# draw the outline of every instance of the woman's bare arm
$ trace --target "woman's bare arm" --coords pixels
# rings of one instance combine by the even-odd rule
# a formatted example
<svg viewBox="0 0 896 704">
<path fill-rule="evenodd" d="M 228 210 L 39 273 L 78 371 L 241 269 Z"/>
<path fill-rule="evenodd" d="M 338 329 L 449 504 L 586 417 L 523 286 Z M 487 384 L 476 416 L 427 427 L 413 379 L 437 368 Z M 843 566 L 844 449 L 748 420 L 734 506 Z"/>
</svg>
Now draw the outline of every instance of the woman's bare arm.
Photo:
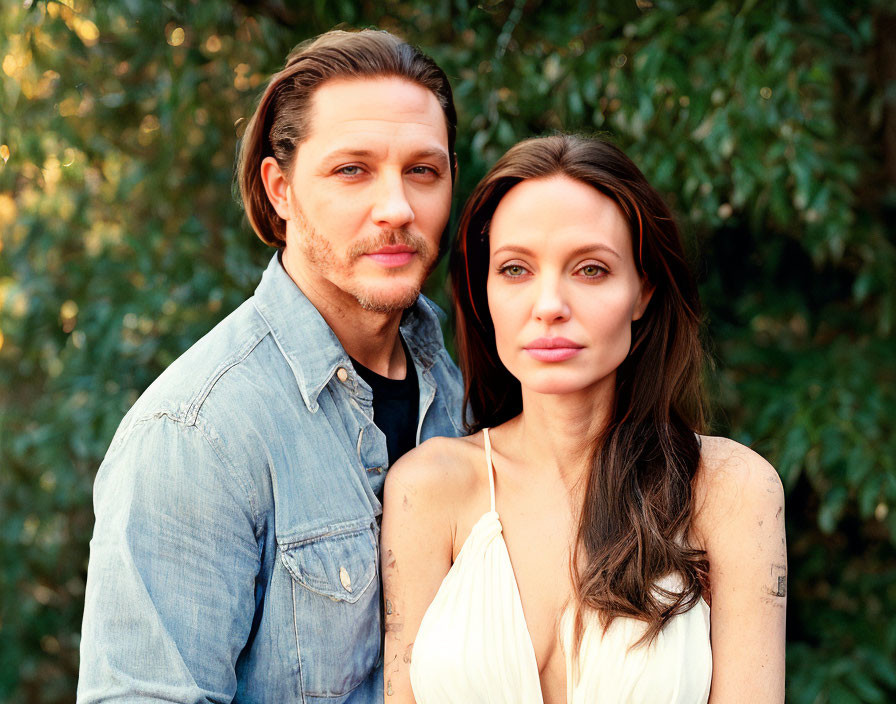
<svg viewBox="0 0 896 704">
<path fill-rule="evenodd" d="M 711 631 L 713 670 L 710 704 L 748 701 L 752 704 L 770 704 L 784 701 L 785 621 L 787 586 L 787 565 L 784 523 L 784 497 L 781 482 L 773 467 L 756 453 L 735 442 L 721 438 L 704 438 L 701 473 L 697 485 L 697 512 L 694 525 L 696 536 L 706 550 L 710 566 L 711 598 Z"/>
<path fill-rule="evenodd" d="M 453 498 L 458 488 L 458 478 L 457 441 L 438 438 L 428 441 L 402 458 L 388 473 L 384 493 L 381 547 L 385 624 L 384 691 L 386 704 L 414 704 L 409 672 L 414 642 L 422 617 L 451 566 L 454 528 Z"/>
</svg>

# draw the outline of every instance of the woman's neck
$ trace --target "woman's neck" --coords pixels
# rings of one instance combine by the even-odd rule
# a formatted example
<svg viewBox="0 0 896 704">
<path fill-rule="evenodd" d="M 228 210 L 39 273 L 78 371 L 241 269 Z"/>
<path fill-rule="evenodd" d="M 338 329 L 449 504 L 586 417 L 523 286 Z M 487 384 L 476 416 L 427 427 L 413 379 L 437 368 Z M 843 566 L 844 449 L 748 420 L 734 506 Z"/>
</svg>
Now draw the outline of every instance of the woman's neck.
<svg viewBox="0 0 896 704">
<path fill-rule="evenodd" d="M 611 417 L 615 389 L 612 383 L 607 388 L 571 394 L 541 394 L 523 390 L 523 412 L 506 424 L 507 446 L 515 448 L 513 454 L 524 459 L 525 463 L 547 470 L 557 471 L 570 489 L 576 486 L 589 470 L 596 441 Z"/>
</svg>

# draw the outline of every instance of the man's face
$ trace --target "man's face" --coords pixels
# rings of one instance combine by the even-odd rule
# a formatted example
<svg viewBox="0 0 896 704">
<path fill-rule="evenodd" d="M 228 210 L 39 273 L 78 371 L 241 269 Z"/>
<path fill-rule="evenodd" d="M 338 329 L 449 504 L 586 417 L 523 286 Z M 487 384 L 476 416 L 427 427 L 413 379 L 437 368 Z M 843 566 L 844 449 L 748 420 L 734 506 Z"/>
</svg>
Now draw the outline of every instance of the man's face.
<svg viewBox="0 0 896 704">
<path fill-rule="evenodd" d="M 436 260 L 440 238 L 449 218 L 452 184 L 445 116 L 433 92 L 398 77 L 328 81 L 314 93 L 308 137 L 298 146 L 296 160 L 286 191 L 286 246 L 284 257 L 288 270 L 311 298 L 323 296 L 332 304 L 387 313 L 403 310 L 413 303 Z"/>
</svg>

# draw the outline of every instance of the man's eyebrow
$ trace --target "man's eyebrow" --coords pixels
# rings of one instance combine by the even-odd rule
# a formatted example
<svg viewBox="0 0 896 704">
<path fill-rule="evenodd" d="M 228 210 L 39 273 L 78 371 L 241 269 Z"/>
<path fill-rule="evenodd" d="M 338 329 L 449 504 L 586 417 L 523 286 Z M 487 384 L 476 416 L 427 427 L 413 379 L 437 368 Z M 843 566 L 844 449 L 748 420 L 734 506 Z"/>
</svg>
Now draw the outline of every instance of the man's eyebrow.
<svg viewBox="0 0 896 704">
<path fill-rule="evenodd" d="M 621 255 L 612 248 L 607 245 L 600 243 L 593 243 L 578 247 L 569 253 L 570 258 L 596 251 L 601 251 L 610 254 L 618 259 L 622 259 Z M 534 256 L 534 252 L 528 248 L 518 245 L 510 244 L 501 247 L 494 251 L 494 255 L 504 252 L 518 253 L 527 256 Z"/>
<path fill-rule="evenodd" d="M 448 168 L 449 164 L 448 154 L 445 150 L 437 148 L 426 148 L 409 153 L 409 161 L 421 159 L 431 159 L 437 161 L 440 168 Z M 374 151 L 366 149 L 337 149 L 327 154 L 325 158 L 328 160 L 347 157 L 352 158 L 371 158 L 377 156 Z"/>
<path fill-rule="evenodd" d="M 449 161 L 448 154 L 443 149 L 435 148 L 428 148 L 413 153 L 413 159 L 433 159 L 439 162 L 439 166 L 446 168 L 449 166 Z"/>
<path fill-rule="evenodd" d="M 327 159 L 339 157 L 357 157 L 362 158 L 374 156 L 374 152 L 370 150 L 360 149 L 350 149 L 347 148 L 343 149 L 337 149 L 325 155 Z"/>
</svg>

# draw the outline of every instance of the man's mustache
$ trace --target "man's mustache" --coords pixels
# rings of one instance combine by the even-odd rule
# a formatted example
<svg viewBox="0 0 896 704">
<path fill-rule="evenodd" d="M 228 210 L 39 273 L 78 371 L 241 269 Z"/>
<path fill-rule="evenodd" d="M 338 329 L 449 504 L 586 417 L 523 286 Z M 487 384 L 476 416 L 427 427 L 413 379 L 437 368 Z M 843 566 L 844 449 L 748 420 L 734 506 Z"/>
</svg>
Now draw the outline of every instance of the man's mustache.
<svg viewBox="0 0 896 704">
<path fill-rule="evenodd" d="M 384 246 L 395 245 L 403 245 L 412 248 L 425 260 L 431 256 L 432 248 L 425 238 L 404 228 L 382 230 L 379 234 L 354 243 L 347 252 L 349 261 L 353 261 L 365 255 L 376 251 Z"/>
</svg>

